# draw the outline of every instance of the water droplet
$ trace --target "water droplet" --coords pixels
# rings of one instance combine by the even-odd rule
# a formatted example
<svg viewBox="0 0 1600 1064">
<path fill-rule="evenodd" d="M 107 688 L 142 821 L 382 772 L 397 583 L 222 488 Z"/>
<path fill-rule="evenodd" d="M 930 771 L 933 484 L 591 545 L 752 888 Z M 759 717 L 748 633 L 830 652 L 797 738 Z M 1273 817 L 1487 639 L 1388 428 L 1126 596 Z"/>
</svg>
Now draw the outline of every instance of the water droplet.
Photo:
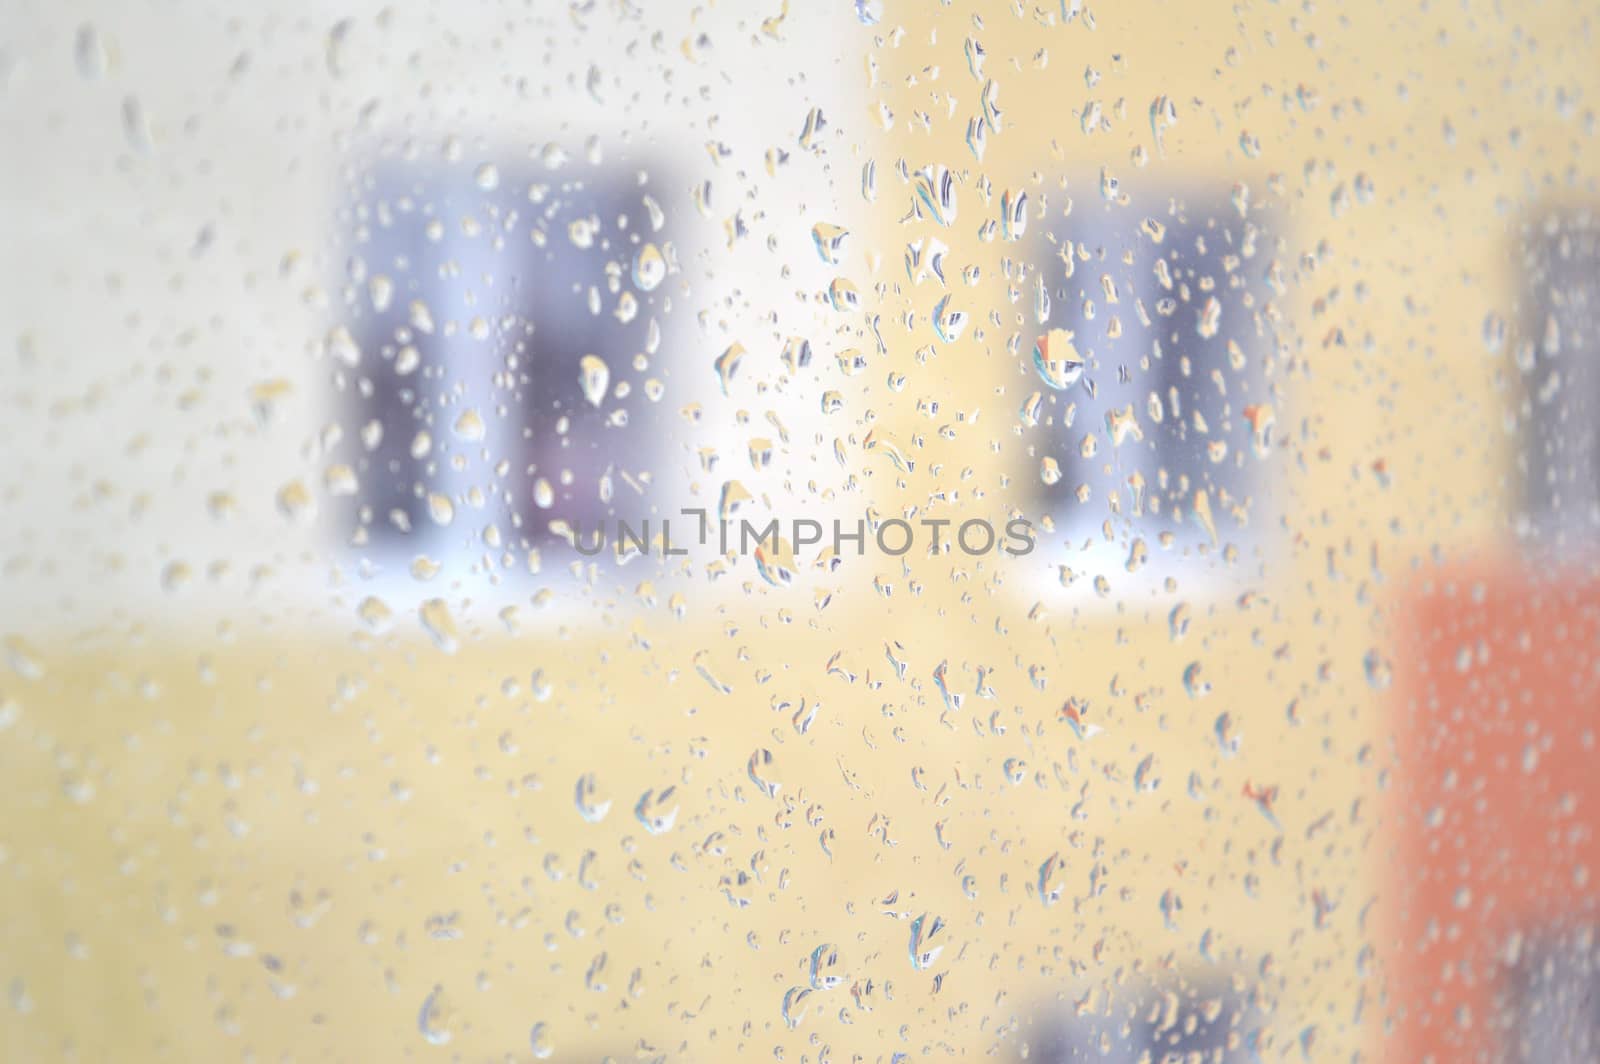
<svg viewBox="0 0 1600 1064">
<path fill-rule="evenodd" d="M 1375 648 L 1370 650 L 1364 655 L 1363 666 L 1367 681 L 1375 690 L 1386 690 L 1393 682 L 1393 669 L 1391 663 Z"/>
<path fill-rule="evenodd" d="M 978 162 L 982 162 L 986 153 L 987 145 L 988 126 L 981 116 L 973 116 L 968 122 L 966 133 L 966 142 L 970 152 Z"/>
<path fill-rule="evenodd" d="M 810 342 L 807 338 L 799 336 L 791 336 L 785 342 L 780 359 L 790 374 L 795 374 L 809 366 L 812 359 L 812 348 Z"/>
<path fill-rule="evenodd" d="M 553 486 L 547 478 L 539 477 L 534 484 L 533 495 L 535 503 L 539 508 L 548 510 L 553 506 L 555 498 Z"/>
<path fill-rule="evenodd" d="M 781 1006 L 781 1015 L 787 1027 L 792 1030 L 796 1028 L 803 1019 L 808 1007 L 808 1000 L 812 993 L 810 989 L 803 987 L 792 987 L 784 995 Z"/>
<path fill-rule="evenodd" d="M 1171 98 L 1164 94 L 1156 97 L 1151 105 L 1149 113 L 1150 126 L 1158 153 L 1165 156 L 1164 138 L 1166 131 L 1176 124 L 1178 120 L 1176 107 Z"/>
<path fill-rule="evenodd" d="M 975 38 L 969 36 L 964 40 L 963 51 L 966 58 L 970 73 L 974 79 L 981 82 L 983 78 L 983 66 L 986 59 L 986 50 L 983 44 Z"/>
<path fill-rule="evenodd" d="M 1048 907 L 1057 903 L 1063 895 L 1066 885 L 1066 865 L 1058 851 L 1049 855 L 1038 869 L 1037 884 L 1038 894 L 1042 904 Z"/>
<path fill-rule="evenodd" d="M 453 431 L 459 438 L 472 442 L 477 442 L 484 439 L 486 430 L 484 422 L 478 411 L 474 408 L 468 408 L 461 413 L 453 424 Z"/>
<path fill-rule="evenodd" d="M 813 950 L 810 957 L 810 985 L 812 989 L 821 990 L 833 989 L 845 982 L 845 977 L 836 971 L 838 964 L 838 951 L 833 945 L 824 943 Z"/>
<path fill-rule="evenodd" d="M 1212 688 L 1210 682 L 1203 677 L 1201 662 L 1193 662 L 1186 667 L 1183 673 L 1183 683 L 1185 691 L 1193 698 L 1199 698 L 1209 694 Z"/>
<path fill-rule="evenodd" d="M 569 242 L 574 246 L 581 249 L 588 249 L 594 245 L 597 226 L 596 220 L 588 217 L 576 219 L 569 223 L 567 231 Z"/>
<path fill-rule="evenodd" d="M 394 291 L 394 284 L 391 278 L 383 274 L 376 274 L 368 279 L 368 294 L 373 310 L 380 313 L 387 311 L 392 302 Z"/>
<path fill-rule="evenodd" d="M 1169 930 L 1177 930 L 1178 926 L 1176 918 L 1183 908 L 1181 897 L 1173 890 L 1167 889 L 1161 896 L 1158 902 L 1158 908 L 1162 915 L 1165 927 Z"/>
<path fill-rule="evenodd" d="M 80 75 L 86 79 L 97 80 L 105 75 L 108 63 L 107 51 L 99 34 L 94 26 L 86 24 L 78 29 L 75 41 L 75 58 Z"/>
<path fill-rule="evenodd" d="M 610 379 L 610 368 L 604 360 L 593 354 L 585 354 L 580 360 L 580 382 L 584 396 L 591 405 L 598 407 L 605 398 Z"/>
<path fill-rule="evenodd" d="M 908 949 L 913 969 L 925 970 L 934 964 L 942 951 L 944 944 L 942 940 L 945 926 L 942 918 L 924 912 L 911 922 Z"/>
<path fill-rule="evenodd" d="M 554 1045 L 550 1037 L 547 1024 L 543 1022 L 537 1022 L 532 1026 L 529 1037 L 531 1051 L 535 1059 L 548 1059 L 554 1054 Z"/>
<path fill-rule="evenodd" d="M 380 633 L 388 630 L 392 622 L 394 612 L 380 599 L 369 595 L 362 600 L 357 609 L 358 616 L 371 631 Z"/>
<path fill-rule="evenodd" d="M 847 250 L 849 239 L 849 232 L 844 228 L 827 222 L 820 222 L 813 226 L 811 234 L 814 245 L 823 262 L 830 265 L 839 265 Z"/>
<path fill-rule="evenodd" d="M 343 77 L 349 66 L 348 52 L 350 48 L 349 43 L 354 23 L 349 19 L 342 19 L 334 24 L 329 30 L 325 43 L 325 64 L 329 74 L 335 78 Z"/>
<path fill-rule="evenodd" d="M 947 294 L 939 300 L 934 309 L 933 318 L 934 329 L 939 337 L 946 342 L 955 342 L 963 333 L 968 320 L 966 312 L 951 307 L 951 296 Z"/>
<path fill-rule="evenodd" d="M 437 493 L 430 493 L 427 500 L 429 514 L 434 523 L 440 526 L 447 526 L 452 523 L 454 515 L 454 505 L 448 497 Z"/>
<path fill-rule="evenodd" d="M 853 0 L 855 13 L 860 23 L 864 25 L 876 25 L 881 21 L 884 9 L 883 0 Z"/>
<path fill-rule="evenodd" d="M 1198 313 L 1196 330 L 1199 336 L 1206 339 L 1214 338 L 1219 331 L 1222 312 L 1222 304 L 1218 298 L 1214 296 L 1208 298 Z"/>
<path fill-rule="evenodd" d="M 746 349 L 742 343 L 734 342 L 714 361 L 714 367 L 723 396 L 729 395 L 729 387 L 737 371 L 745 353 Z"/>
<path fill-rule="evenodd" d="M 915 186 L 917 198 L 936 223 L 942 226 L 950 226 L 957 216 L 957 205 L 954 175 L 944 165 L 931 165 L 918 173 Z"/>
<path fill-rule="evenodd" d="M 276 505 L 281 514 L 292 521 L 302 523 L 310 521 L 315 515 L 316 507 L 314 499 L 303 481 L 295 480 L 281 486 L 276 497 Z"/>
<path fill-rule="evenodd" d="M 731 480 L 724 483 L 720 492 L 717 514 L 719 521 L 728 522 L 741 507 L 752 501 L 753 497 L 740 481 Z M 703 651 L 696 654 L 695 659 L 697 666 L 705 655 Z M 713 685 L 721 690 L 723 685 L 713 681 Z"/>
<path fill-rule="evenodd" d="M 1139 792 L 1150 792 L 1156 790 L 1159 786 L 1161 781 L 1155 756 L 1151 753 L 1141 760 L 1135 768 L 1133 779 L 1134 789 Z"/>
<path fill-rule="evenodd" d="M 435 598 L 425 601 L 419 608 L 419 618 L 422 625 L 438 648 L 448 654 L 453 654 L 459 648 L 459 639 L 455 621 L 443 599 Z"/>
<path fill-rule="evenodd" d="M 1064 329 L 1051 329 L 1036 341 L 1033 352 L 1034 365 L 1041 379 L 1054 390 L 1064 390 L 1078 381 L 1083 372 L 1084 364 L 1073 343 L 1073 333 Z"/>
<path fill-rule="evenodd" d="M 797 139 L 800 147 L 808 152 L 820 149 L 822 133 L 828 128 L 828 121 L 820 107 L 813 107 L 807 114 L 800 133 Z"/>
<path fill-rule="evenodd" d="M 130 95 L 123 100 L 122 115 L 124 132 L 129 148 L 141 155 L 149 155 L 154 149 L 154 140 L 148 117 L 141 103 L 137 97 Z"/>
<path fill-rule="evenodd" d="M 767 798 L 776 798 L 781 788 L 780 783 L 764 774 L 772 766 L 774 758 L 771 751 L 761 747 L 752 753 L 747 764 L 747 775 Z"/>
<path fill-rule="evenodd" d="M 1231 714 L 1224 712 L 1216 719 L 1213 730 L 1221 752 L 1226 757 L 1232 757 L 1238 753 L 1242 744 L 1242 736 L 1236 732 Z"/>
<path fill-rule="evenodd" d="M 598 785 L 594 773 L 587 773 L 580 777 L 575 787 L 575 804 L 579 813 L 586 822 L 599 823 L 607 816 L 612 805 L 611 799 L 597 799 Z"/>
<path fill-rule="evenodd" d="M 860 302 L 860 294 L 856 286 L 844 278 L 836 278 L 830 285 L 828 292 L 829 303 L 836 311 L 851 311 L 859 308 Z"/>
<path fill-rule="evenodd" d="M 426 335 L 431 335 L 435 330 L 435 323 L 430 309 L 426 303 L 420 300 L 413 300 L 409 306 L 409 319 L 412 326 L 420 332 Z"/>
<path fill-rule="evenodd" d="M 675 795 L 675 787 L 670 786 L 658 792 L 652 789 L 645 791 L 636 804 L 634 811 L 636 818 L 651 835 L 659 835 L 671 830 L 679 811 L 679 806 L 673 802 Z"/>
<path fill-rule="evenodd" d="M 754 560 L 758 573 L 767 584 L 776 587 L 786 587 L 792 584 L 798 567 L 791 544 L 779 536 L 774 539 L 764 538 L 758 543 L 754 551 Z"/>
<path fill-rule="evenodd" d="M 417 1023 L 419 1032 L 429 1044 L 440 1046 L 450 1043 L 453 1035 L 452 1027 L 453 1011 L 444 996 L 442 986 L 435 985 L 423 1002 L 419 1011 Z"/>
<path fill-rule="evenodd" d="M 1505 318 L 1494 312 L 1490 312 L 1485 316 L 1482 326 L 1482 340 L 1487 352 L 1491 354 L 1498 353 L 1504 346 L 1507 334 L 1507 324 Z"/>
<path fill-rule="evenodd" d="M 654 291 L 667 276 L 667 261 L 655 243 L 646 243 L 636 253 L 632 273 L 634 285 L 642 292 Z"/>
<path fill-rule="evenodd" d="M 1020 239 L 1026 231 L 1027 223 L 1027 196 L 1025 192 L 1006 191 L 1002 193 L 1000 204 L 1002 238 L 1010 243 Z"/>
</svg>

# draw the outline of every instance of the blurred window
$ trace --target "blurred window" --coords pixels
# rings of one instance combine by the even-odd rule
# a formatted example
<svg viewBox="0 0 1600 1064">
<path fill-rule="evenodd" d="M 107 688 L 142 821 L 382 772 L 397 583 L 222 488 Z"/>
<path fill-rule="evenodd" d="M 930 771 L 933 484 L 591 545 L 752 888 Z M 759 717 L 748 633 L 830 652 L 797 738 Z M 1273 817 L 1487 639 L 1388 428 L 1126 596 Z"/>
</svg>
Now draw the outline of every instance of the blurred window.
<svg viewBox="0 0 1600 1064">
<path fill-rule="evenodd" d="M 667 278 L 675 254 L 663 216 L 652 197 L 653 177 L 638 169 L 569 165 L 553 172 L 529 165 L 450 169 L 386 163 L 365 179 L 349 216 L 353 238 L 348 281 L 363 290 L 349 303 L 360 310 L 335 341 L 348 346 L 343 424 L 357 479 L 355 542 L 370 552 L 486 547 L 515 551 L 560 546 L 560 521 L 592 534 L 601 518 L 636 521 L 654 501 L 653 485 L 668 426 L 660 399 Z"/>
<path fill-rule="evenodd" d="M 1049 1024 L 1028 1058 L 1041 1064 L 1138 1064 L 1145 1061 L 1156 1062 L 1203 1060 L 1211 1064 L 1240 1064 L 1253 1058 L 1249 1048 L 1264 1020 L 1247 996 L 1225 981 L 1207 979 L 1123 986 L 1109 1002 L 1091 1012 L 1060 1018 Z M 1090 1001 L 1101 1004 L 1098 993 Z"/>
<path fill-rule="evenodd" d="M 1510 1034 L 1506 1041 L 1506 1064 L 1579 1064 L 1600 1059 L 1600 955 L 1593 928 L 1585 927 L 1564 934 L 1544 933 L 1523 944 L 1511 965 L 1507 979 Z"/>
<path fill-rule="evenodd" d="M 1274 413 L 1266 388 L 1266 366 L 1276 352 L 1269 310 L 1272 246 L 1254 211 L 1244 217 L 1225 193 L 1201 192 L 1183 195 L 1144 195 L 1147 209 L 1093 202 L 1082 204 L 1039 236 L 1033 297 L 1039 332 L 1067 330 L 1073 346 L 1045 354 L 1052 359 L 1074 350 L 1083 364 L 1081 375 L 1062 391 L 1044 391 L 1038 421 L 1049 426 L 1049 443 L 1037 449 L 1057 462 L 1060 476 L 1052 485 L 1050 472 L 1033 472 L 1044 507 L 1068 538 L 1100 537 L 1108 518 L 1114 533 L 1145 537 L 1149 546 L 1184 547 L 1209 542 L 1209 533 L 1193 516 L 1196 494 L 1204 490 L 1221 540 L 1236 538 L 1241 521 L 1260 529 L 1264 510 L 1259 452 L 1269 445 Z"/>
<path fill-rule="evenodd" d="M 1596 418 L 1600 386 L 1600 229 L 1590 210 L 1547 213 L 1524 228 L 1521 252 L 1525 297 L 1521 338 L 1512 354 L 1525 382 L 1523 418 L 1526 441 L 1521 451 L 1524 510 L 1521 530 L 1543 542 L 1558 544 L 1590 543 L 1600 530 L 1600 438 Z M 1483 324 L 1486 345 L 1495 349 L 1505 342 L 1503 320 L 1491 313 Z"/>
</svg>

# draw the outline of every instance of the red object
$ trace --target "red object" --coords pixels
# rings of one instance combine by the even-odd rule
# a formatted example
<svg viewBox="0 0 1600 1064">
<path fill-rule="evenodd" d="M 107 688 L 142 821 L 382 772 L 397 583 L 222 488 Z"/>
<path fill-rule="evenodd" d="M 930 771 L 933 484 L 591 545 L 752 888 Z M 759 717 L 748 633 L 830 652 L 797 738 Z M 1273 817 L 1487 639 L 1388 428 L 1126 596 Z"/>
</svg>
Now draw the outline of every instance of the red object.
<svg viewBox="0 0 1600 1064">
<path fill-rule="evenodd" d="M 1546 961 L 1575 942 L 1593 954 L 1583 935 L 1600 924 L 1600 758 L 1600 581 L 1592 573 L 1540 576 L 1518 563 L 1501 562 L 1476 571 L 1443 572 L 1412 589 L 1395 618 L 1396 696 L 1387 709 L 1397 748 L 1386 818 L 1394 847 L 1381 901 L 1387 941 L 1383 947 L 1391 1027 L 1379 1059 L 1412 1062 L 1600 1059 L 1576 1048 L 1587 1037 L 1600 1037 L 1599 980 L 1551 992 L 1548 982 L 1566 968 Z"/>
</svg>

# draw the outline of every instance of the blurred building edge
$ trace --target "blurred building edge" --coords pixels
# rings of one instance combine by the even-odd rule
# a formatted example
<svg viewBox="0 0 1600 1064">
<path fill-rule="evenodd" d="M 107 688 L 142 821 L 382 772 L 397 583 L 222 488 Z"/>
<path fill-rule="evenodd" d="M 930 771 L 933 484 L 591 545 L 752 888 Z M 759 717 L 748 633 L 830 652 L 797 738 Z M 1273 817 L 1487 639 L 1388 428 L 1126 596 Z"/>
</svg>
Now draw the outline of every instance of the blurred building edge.
<svg viewBox="0 0 1600 1064">
<path fill-rule="evenodd" d="M 1091 987 L 1079 1006 L 1057 1004 L 1036 1012 L 1033 1031 L 1018 1037 L 1016 1044 L 1027 1048 L 1019 1058 L 1034 1064 L 1076 1064 L 1082 1062 L 1125 1064 L 1200 1059 L 1212 1064 L 1241 1064 L 1258 1059 L 1256 1051 L 1266 1016 L 1251 993 L 1248 981 L 1219 969 L 1135 980 L 1109 988 Z"/>
<path fill-rule="evenodd" d="M 1397 769 L 1386 799 L 1391 881 L 1380 895 L 1393 1028 L 1379 1053 L 1383 1060 L 1588 1061 L 1600 1058 L 1600 991 L 1593 934 L 1600 921 L 1600 839 L 1594 829 L 1600 779 L 1593 770 L 1600 685 L 1600 582 L 1593 567 L 1600 541 L 1600 366 L 1600 226 L 1590 206 L 1546 205 L 1518 227 L 1505 258 L 1519 311 L 1510 321 L 1491 311 L 1482 322 L 1482 341 L 1492 356 L 1509 344 L 1514 379 L 1500 382 L 1508 400 L 1507 479 L 1512 504 L 1510 540 L 1482 548 L 1475 557 L 1421 574 L 1403 590 L 1395 622 L 1396 685 L 1391 707 Z"/>
<path fill-rule="evenodd" d="M 1593 555 L 1600 540 L 1600 345 L 1600 220 L 1592 206 L 1572 207 L 1556 206 L 1537 210 L 1520 227 L 1513 282 L 1522 292 L 1511 360 L 1521 376 L 1515 420 L 1522 433 L 1516 481 L 1520 484 L 1517 534 L 1526 545 L 1552 553 L 1558 563 Z M 1507 342 L 1505 321 L 1491 313 L 1484 321 L 1484 343 L 1492 350 Z"/>
</svg>

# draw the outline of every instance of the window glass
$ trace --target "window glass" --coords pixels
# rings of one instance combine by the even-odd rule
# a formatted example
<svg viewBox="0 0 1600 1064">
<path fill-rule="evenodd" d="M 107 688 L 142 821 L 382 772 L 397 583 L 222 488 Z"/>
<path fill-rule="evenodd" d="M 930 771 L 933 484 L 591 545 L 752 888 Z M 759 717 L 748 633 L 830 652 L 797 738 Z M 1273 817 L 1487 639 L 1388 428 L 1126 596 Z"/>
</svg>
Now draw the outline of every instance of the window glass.
<svg viewBox="0 0 1600 1064">
<path fill-rule="evenodd" d="M 1047 423 L 1051 429 L 1037 445 L 1039 498 L 1063 535 L 1106 544 L 1111 567 L 1139 569 L 1150 556 L 1209 551 L 1258 525 L 1271 528 L 1261 457 L 1271 449 L 1275 405 L 1265 383 L 1276 352 L 1272 283 L 1281 270 L 1272 239 L 1260 230 L 1265 211 L 1242 198 L 1231 204 L 1225 192 L 1165 195 L 1154 189 L 1139 198 L 1152 211 L 1141 219 L 1122 202 L 1086 204 L 1040 238 L 1040 261 L 1032 281 L 1036 330 L 1034 357 L 1041 384 L 1022 405 L 1024 422 Z"/>
<path fill-rule="evenodd" d="M 277 0 L 269 4 L 17 0 L 0 29 L 0 780 L 0 1061 L 647 1061 L 1560 1062 L 1597 1060 L 1600 635 L 1600 72 L 1595 4 L 974 0 Z"/>
<path fill-rule="evenodd" d="M 356 545 L 411 550 L 432 542 L 468 554 L 485 546 L 525 554 L 567 543 L 618 511 L 612 504 L 620 490 L 634 508 L 654 509 L 655 464 L 667 455 L 668 413 L 662 405 L 672 358 L 668 291 L 660 291 L 678 256 L 647 170 L 565 164 L 555 169 L 488 162 L 474 168 L 391 164 L 358 183 L 359 199 L 351 210 L 352 238 L 347 302 L 354 323 L 334 327 L 332 353 L 349 362 L 334 378 L 349 412 L 344 427 L 357 494 Z M 453 527 L 458 505 L 462 512 L 466 534 Z"/>
</svg>

